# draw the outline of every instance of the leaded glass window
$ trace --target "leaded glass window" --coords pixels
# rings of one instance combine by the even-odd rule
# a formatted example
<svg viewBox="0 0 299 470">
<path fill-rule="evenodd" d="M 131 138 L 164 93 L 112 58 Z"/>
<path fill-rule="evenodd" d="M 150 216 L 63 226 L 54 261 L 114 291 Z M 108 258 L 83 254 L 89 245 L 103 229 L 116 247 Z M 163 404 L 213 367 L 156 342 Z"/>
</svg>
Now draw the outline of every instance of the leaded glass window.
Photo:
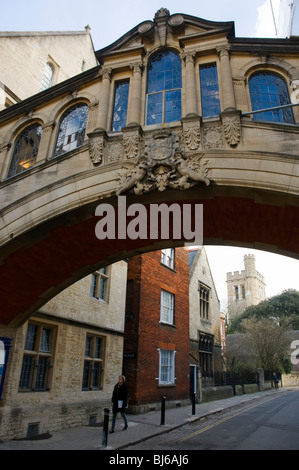
<svg viewBox="0 0 299 470">
<path fill-rule="evenodd" d="M 108 299 L 108 286 L 109 274 L 108 269 L 107 267 L 103 267 L 98 271 L 92 274 L 91 281 L 91 288 L 90 293 L 91 297 L 105 301 L 109 300 Z"/>
<path fill-rule="evenodd" d="M 11 162 L 8 173 L 8 178 L 23 172 L 30 168 L 35 164 L 38 152 L 38 150 L 42 133 L 42 127 L 36 124 L 28 128 L 22 132 L 16 141 Z"/>
<path fill-rule="evenodd" d="M 201 95 L 202 111 L 202 115 L 204 118 L 218 116 L 221 111 L 219 89 L 217 68 L 216 64 L 200 66 L 200 79 Z"/>
<path fill-rule="evenodd" d="M 104 350 L 104 339 L 96 336 L 88 335 L 86 336 L 85 351 L 85 355 L 84 360 L 82 382 L 82 390 L 101 389 L 103 380 Z"/>
<path fill-rule="evenodd" d="M 72 108 L 63 117 L 59 127 L 58 136 L 56 145 L 55 150 L 54 157 L 56 157 L 72 150 L 82 145 L 84 141 L 84 138 L 86 129 L 88 113 L 88 105 L 80 105 Z"/>
<path fill-rule="evenodd" d="M 261 109 L 265 109 L 290 104 L 290 99 L 286 83 L 282 78 L 275 74 L 268 72 L 260 72 L 262 73 L 257 73 L 252 76 L 249 81 L 249 87 L 252 109 L 254 111 Z M 283 108 L 285 109 L 280 109 L 253 114 L 253 120 L 259 120 L 292 124 L 294 123 L 293 113 L 291 108 Z"/>
<path fill-rule="evenodd" d="M 43 391 L 48 390 L 50 386 L 50 375 L 51 365 L 53 361 L 53 347 L 54 349 L 53 336 L 54 330 L 50 327 L 42 325 L 33 324 L 29 323 L 26 336 L 22 366 L 19 385 L 19 390 L 26 391 L 38 390 Z"/>
<path fill-rule="evenodd" d="M 113 110 L 112 127 L 112 131 L 121 131 L 122 128 L 126 126 L 127 116 L 128 101 L 129 89 L 129 81 L 124 81 L 116 83 L 115 88 L 114 105 Z"/>
<path fill-rule="evenodd" d="M 181 90 L 182 84 L 181 61 L 179 55 L 172 51 L 160 51 L 152 57 L 149 63 L 148 72 L 147 95 L 146 125 L 159 124 L 181 120 Z"/>
</svg>

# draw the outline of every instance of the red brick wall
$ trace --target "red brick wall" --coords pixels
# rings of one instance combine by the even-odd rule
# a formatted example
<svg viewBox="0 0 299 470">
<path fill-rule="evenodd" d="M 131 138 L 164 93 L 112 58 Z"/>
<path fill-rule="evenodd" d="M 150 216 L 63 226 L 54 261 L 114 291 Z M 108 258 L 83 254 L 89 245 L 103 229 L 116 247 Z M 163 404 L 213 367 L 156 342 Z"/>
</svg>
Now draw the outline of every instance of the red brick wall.
<svg viewBox="0 0 299 470">
<path fill-rule="evenodd" d="M 168 400 L 188 398 L 189 394 L 189 283 L 188 252 L 182 248 L 175 248 L 175 266 L 173 270 L 161 264 L 161 250 L 133 258 L 129 263 L 128 270 L 128 293 L 130 297 L 127 304 L 124 353 L 131 353 L 134 357 L 130 358 L 124 357 L 124 372 L 127 377 L 131 404 L 138 404 L 152 403 L 160 400 L 160 396 L 165 396 Z M 175 386 L 159 386 L 159 348 L 176 351 L 175 358 Z M 175 295 L 174 326 L 160 323 L 160 312 L 161 288 Z"/>
</svg>

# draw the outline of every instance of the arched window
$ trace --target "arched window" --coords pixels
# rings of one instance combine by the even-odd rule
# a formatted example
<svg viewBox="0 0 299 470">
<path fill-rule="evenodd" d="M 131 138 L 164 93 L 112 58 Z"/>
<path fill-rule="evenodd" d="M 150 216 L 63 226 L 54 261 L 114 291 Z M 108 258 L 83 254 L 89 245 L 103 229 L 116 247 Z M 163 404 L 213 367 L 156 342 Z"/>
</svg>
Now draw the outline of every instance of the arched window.
<svg viewBox="0 0 299 470">
<path fill-rule="evenodd" d="M 181 61 L 179 55 L 171 50 L 166 51 L 160 51 L 151 58 L 148 68 L 147 91 L 147 100 L 146 123 L 147 125 L 171 122 L 180 120 L 181 116 L 181 90 L 182 84 Z"/>
<path fill-rule="evenodd" d="M 39 124 L 35 124 L 25 129 L 19 136 L 16 141 L 13 153 L 11 162 L 8 173 L 8 177 L 11 177 L 24 171 L 30 168 L 35 164 L 37 155 L 42 132 L 42 128 Z"/>
<path fill-rule="evenodd" d="M 43 77 L 40 91 L 42 91 L 51 87 L 52 83 L 53 73 L 54 73 L 53 66 L 48 62 L 47 61 Z"/>
<path fill-rule="evenodd" d="M 252 76 L 249 81 L 249 86 L 252 108 L 253 111 L 261 109 L 266 109 L 280 106 L 290 104 L 290 99 L 286 83 L 282 78 L 275 74 L 268 72 L 260 72 L 262 73 L 257 73 Z M 253 120 L 260 120 L 293 124 L 294 120 L 292 108 L 285 108 L 253 114 Z"/>
<path fill-rule="evenodd" d="M 80 104 L 74 107 L 67 111 L 64 115 L 60 123 L 56 145 L 54 155 L 56 157 L 72 150 L 82 145 L 84 140 L 88 114 L 88 106 Z"/>
</svg>

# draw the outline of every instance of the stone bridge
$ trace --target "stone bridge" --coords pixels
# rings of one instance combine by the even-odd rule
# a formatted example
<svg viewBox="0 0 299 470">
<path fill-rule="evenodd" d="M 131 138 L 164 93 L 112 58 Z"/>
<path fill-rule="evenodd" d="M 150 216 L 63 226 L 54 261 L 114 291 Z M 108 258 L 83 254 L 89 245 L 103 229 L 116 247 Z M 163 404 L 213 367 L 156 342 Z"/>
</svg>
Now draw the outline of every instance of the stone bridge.
<svg viewBox="0 0 299 470">
<path fill-rule="evenodd" d="M 127 204 L 139 203 L 148 208 L 154 203 L 203 205 L 203 244 L 243 246 L 299 258 L 299 107 L 293 106 L 294 123 L 253 119 L 247 86 L 250 73 L 265 69 L 288 77 L 289 95 L 293 94 L 291 84 L 299 78 L 298 41 L 278 40 L 255 40 L 235 39 L 232 23 L 214 23 L 192 17 L 158 12 L 153 22 L 142 23 L 111 46 L 98 52 L 99 66 L 0 112 L 0 168 L 2 176 L 0 187 L 1 210 L 0 215 L 0 324 L 17 326 L 64 288 L 100 267 L 143 252 L 186 243 L 183 236 L 179 239 L 170 235 L 168 239 L 146 237 L 134 239 L 128 237 L 99 240 L 94 233 L 97 222 L 96 209 L 100 204 L 108 203 L 117 209 L 118 195 L 125 195 Z M 167 47 L 178 48 L 182 59 L 182 118 L 169 123 L 147 125 L 144 119 L 146 104 L 146 69 L 151 52 Z M 88 107 L 88 117 L 84 139 L 81 144 L 53 158 L 59 120 L 67 109 L 82 103 Z M 197 90 L 199 86 L 198 65 L 206 57 L 207 63 L 216 62 L 219 72 L 221 112 L 211 118 L 204 118 Z M 14 142 L 19 133 L 33 123 L 43 128 L 35 163 L 28 168 L 7 177 L 14 150 Z M 121 130 L 111 132 L 111 125 L 114 83 L 127 78 L 131 79 L 126 124 Z M 143 66 L 133 66 L 142 59 Z"/>
</svg>

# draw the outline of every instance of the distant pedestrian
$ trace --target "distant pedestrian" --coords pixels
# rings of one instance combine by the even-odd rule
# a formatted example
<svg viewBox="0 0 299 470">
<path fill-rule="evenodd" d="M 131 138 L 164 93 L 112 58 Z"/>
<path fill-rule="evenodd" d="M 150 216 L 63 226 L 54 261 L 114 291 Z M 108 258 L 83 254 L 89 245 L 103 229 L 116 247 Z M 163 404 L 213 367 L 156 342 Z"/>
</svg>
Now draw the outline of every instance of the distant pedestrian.
<svg viewBox="0 0 299 470">
<path fill-rule="evenodd" d="M 112 423 L 112 427 L 110 433 L 113 433 L 115 428 L 116 418 L 117 413 L 120 412 L 124 422 L 124 426 L 123 430 L 126 430 L 128 428 L 127 417 L 126 419 L 125 408 L 127 407 L 128 399 L 128 393 L 125 376 L 120 375 L 117 383 L 114 388 L 112 396 L 113 410 Z"/>
<path fill-rule="evenodd" d="M 278 388 L 279 380 L 277 375 L 276 372 L 273 372 L 273 378 L 274 384 L 276 391 Z"/>
</svg>

